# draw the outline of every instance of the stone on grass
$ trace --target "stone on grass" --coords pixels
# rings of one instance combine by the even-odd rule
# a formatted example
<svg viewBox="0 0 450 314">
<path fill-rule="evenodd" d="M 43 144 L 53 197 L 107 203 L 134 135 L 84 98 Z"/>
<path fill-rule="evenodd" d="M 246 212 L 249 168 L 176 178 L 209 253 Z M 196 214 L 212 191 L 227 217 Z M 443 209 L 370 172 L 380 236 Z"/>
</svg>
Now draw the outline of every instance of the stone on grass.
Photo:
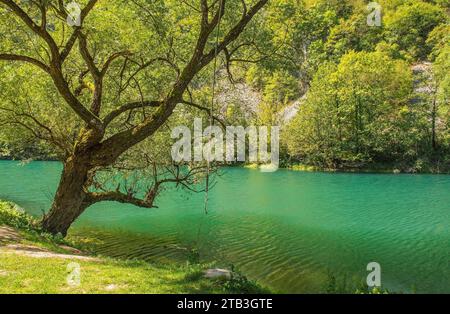
<svg viewBox="0 0 450 314">
<path fill-rule="evenodd" d="M 209 269 L 205 271 L 204 276 L 206 278 L 212 279 L 221 278 L 230 279 L 231 277 L 231 272 L 230 270 L 215 268 L 217 269 Z"/>
</svg>

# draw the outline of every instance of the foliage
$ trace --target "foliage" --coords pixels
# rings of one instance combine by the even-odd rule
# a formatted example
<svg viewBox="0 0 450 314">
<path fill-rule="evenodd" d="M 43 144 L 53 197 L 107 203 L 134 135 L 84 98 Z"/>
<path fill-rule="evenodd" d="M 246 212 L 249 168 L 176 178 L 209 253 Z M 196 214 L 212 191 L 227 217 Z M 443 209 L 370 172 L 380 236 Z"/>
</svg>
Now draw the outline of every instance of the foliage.
<svg viewBox="0 0 450 314">
<path fill-rule="evenodd" d="M 16 205 L 8 202 L 0 201 L 0 225 L 6 225 L 11 226 L 15 228 L 22 229 L 32 229 L 35 223 L 32 217 L 27 214 L 20 208 Z"/>
<path fill-rule="evenodd" d="M 441 51 L 450 45 L 450 24 L 441 24 L 435 28 L 430 32 L 428 37 L 426 43 L 431 52 L 429 56 L 431 61 L 434 61 L 436 57 L 440 54 Z"/>
<path fill-rule="evenodd" d="M 335 276 L 329 269 L 327 277 L 328 277 L 325 292 L 328 294 L 389 294 L 393 293 L 388 290 L 381 287 L 369 287 L 366 282 L 362 282 L 352 281 L 348 279 L 346 275 L 340 276 Z"/>
<path fill-rule="evenodd" d="M 405 106 L 412 93 L 412 76 L 408 67 L 403 61 L 397 61 L 380 52 L 350 52 L 342 57 L 338 66 L 331 63 L 325 64 L 319 69 L 314 79 L 306 101 L 298 115 L 285 132 L 290 154 L 306 159 L 310 163 L 337 166 L 341 163 L 363 162 L 393 158 L 406 153 L 407 149 L 403 132 L 409 119 L 413 119 L 413 110 Z M 389 150 L 392 156 L 385 156 Z"/>
<path fill-rule="evenodd" d="M 342 19 L 339 24 L 332 28 L 325 44 L 325 50 L 329 60 L 338 60 L 345 54 L 351 50 L 358 51 L 373 51 L 382 37 L 382 27 L 372 27 L 367 24 L 367 11 L 360 11 L 355 13 L 347 19 Z"/>
<path fill-rule="evenodd" d="M 236 269 L 235 265 L 231 265 L 231 278 L 224 281 L 223 284 L 224 292 L 228 293 L 239 294 L 253 294 L 268 293 L 270 291 L 260 286 L 256 281 L 250 280 L 244 275 Z"/>
<path fill-rule="evenodd" d="M 446 47 L 442 48 L 434 63 L 433 68 L 434 74 L 436 81 L 436 93 L 435 97 L 439 107 L 438 110 L 438 116 L 441 120 L 441 126 L 440 135 L 442 139 L 442 147 L 450 152 L 450 43 Z"/>
<path fill-rule="evenodd" d="M 425 59 L 430 52 L 430 48 L 426 45 L 426 41 L 430 32 L 437 26 L 448 19 L 443 9 L 435 5 L 426 2 L 418 1 L 405 1 L 405 3 L 386 13 L 384 20 L 386 29 L 386 38 L 388 42 L 398 44 L 400 50 L 407 52 L 413 60 Z"/>
<path fill-rule="evenodd" d="M 0 58 L 1 81 L 0 124 L 6 127 L 1 131 L 0 140 L 4 141 L 8 150 L 16 143 L 26 147 L 31 136 L 39 146 L 43 143 L 52 147 L 51 152 L 64 163 L 64 169 L 52 207 L 43 220 L 43 228 L 52 233 L 66 235 L 71 223 L 89 206 L 102 201 L 115 201 L 148 208 L 154 207 L 154 201 L 166 184 L 171 183 L 190 189 L 206 169 L 204 163 L 174 164 L 170 158 L 170 148 L 166 144 L 170 136 L 172 123 L 180 122 L 188 115 L 204 115 L 209 112 L 212 78 L 216 68 L 225 68 L 232 80 L 230 65 L 236 59 L 244 62 L 240 49 L 249 45 L 246 41 L 252 35 L 239 36 L 258 29 L 252 20 L 263 10 L 269 0 L 249 1 L 218 1 L 206 0 L 198 2 L 169 0 L 161 1 L 125 1 L 103 2 L 95 0 L 80 1 L 81 10 L 80 25 L 72 27 L 66 22 L 68 13 L 64 1 L 22 1 L 2 0 L 0 4 L 0 31 L 1 35 Z M 138 177 L 135 170 L 139 170 L 147 182 L 126 185 L 128 176 Z M 276 79 L 273 84 L 285 85 L 284 81 Z M 286 93 L 279 98 L 293 97 Z"/>
<path fill-rule="evenodd" d="M 58 236 L 54 236 L 45 232 L 40 228 L 38 220 L 28 214 L 16 204 L 4 201 L 0 201 L 0 225 L 6 225 L 14 228 L 18 230 L 22 238 L 22 242 L 55 251 L 55 252 L 66 253 L 66 250 L 60 247 L 60 245 L 68 245 L 80 248 L 81 246 L 70 241 L 65 240 Z"/>
</svg>

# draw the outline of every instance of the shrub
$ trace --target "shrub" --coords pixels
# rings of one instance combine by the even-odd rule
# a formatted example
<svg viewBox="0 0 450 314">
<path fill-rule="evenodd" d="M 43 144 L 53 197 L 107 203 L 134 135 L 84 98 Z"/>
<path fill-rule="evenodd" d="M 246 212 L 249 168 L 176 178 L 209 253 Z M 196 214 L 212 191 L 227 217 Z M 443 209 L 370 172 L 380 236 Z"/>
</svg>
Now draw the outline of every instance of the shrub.
<svg viewBox="0 0 450 314">
<path fill-rule="evenodd" d="M 18 229 L 29 229 L 27 230 L 35 229 L 37 225 L 35 220 L 32 217 L 25 213 L 23 209 L 16 205 L 8 202 L 0 202 L 0 225 L 5 224 Z"/>
</svg>

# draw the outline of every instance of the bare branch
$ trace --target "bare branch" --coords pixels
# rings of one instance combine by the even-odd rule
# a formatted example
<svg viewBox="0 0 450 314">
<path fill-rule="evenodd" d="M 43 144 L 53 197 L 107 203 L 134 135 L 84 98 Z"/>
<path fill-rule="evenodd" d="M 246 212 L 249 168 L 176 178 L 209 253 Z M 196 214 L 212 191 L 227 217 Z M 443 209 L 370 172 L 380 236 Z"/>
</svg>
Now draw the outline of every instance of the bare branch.
<svg viewBox="0 0 450 314">
<path fill-rule="evenodd" d="M 114 60 L 120 57 L 124 57 L 132 55 L 133 54 L 129 51 L 122 51 L 113 54 L 109 57 L 102 68 L 102 69 L 100 72 L 102 77 L 105 75 L 108 70 L 109 67 Z"/>
<path fill-rule="evenodd" d="M 200 110 L 204 111 L 208 113 L 208 115 L 211 115 L 211 109 L 197 104 L 191 101 L 182 100 L 180 103 L 182 103 Z M 222 120 L 219 118 L 215 116 L 212 116 L 213 120 L 217 121 L 225 130 L 226 128 L 226 123 Z"/>
<path fill-rule="evenodd" d="M 138 101 L 136 102 L 131 102 L 123 105 L 119 108 L 110 112 L 107 116 L 103 119 L 105 127 L 113 120 L 121 114 L 130 110 L 147 107 L 159 107 L 162 103 L 159 101 Z"/>
<path fill-rule="evenodd" d="M 130 204 L 140 207 L 147 208 L 157 208 L 153 204 L 154 199 L 153 195 L 149 193 L 144 199 L 137 198 L 131 193 L 126 194 L 119 191 L 111 191 L 109 192 L 91 192 L 87 193 L 86 197 L 84 202 L 85 202 L 91 205 L 98 202 L 107 201 L 111 201 Z"/>
</svg>

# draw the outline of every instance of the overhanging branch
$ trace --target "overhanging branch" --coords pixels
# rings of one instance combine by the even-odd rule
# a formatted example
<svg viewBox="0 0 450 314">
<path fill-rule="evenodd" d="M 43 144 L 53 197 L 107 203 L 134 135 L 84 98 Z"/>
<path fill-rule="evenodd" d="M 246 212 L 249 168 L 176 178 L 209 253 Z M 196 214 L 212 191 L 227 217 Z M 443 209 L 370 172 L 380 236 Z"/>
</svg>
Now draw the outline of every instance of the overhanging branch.
<svg viewBox="0 0 450 314">
<path fill-rule="evenodd" d="M 0 2 L 6 5 L 10 9 L 14 12 L 14 14 L 20 18 L 34 33 L 40 37 L 46 42 L 49 47 L 52 54 L 53 61 L 57 61 L 59 58 L 59 50 L 56 43 L 51 36 L 47 31 L 45 27 L 43 28 L 36 24 L 28 14 L 13 1 L 9 0 L 0 0 Z"/>
<path fill-rule="evenodd" d="M 51 59 L 50 64 L 47 68 L 43 63 L 32 58 L 22 56 L 19 59 L 15 54 L 14 56 L 15 60 L 33 63 L 49 73 L 58 91 L 67 103 L 83 121 L 99 134 L 103 134 L 103 124 L 95 113 L 86 108 L 75 96 L 70 89 L 67 81 L 62 71 L 62 62 L 64 61 L 61 57 L 58 46 L 51 35 L 47 32 L 46 28 L 42 28 L 36 24 L 28 14 L 13 1 L 9 0 L 0 0 L 0 3 L 5 5 L 18 17 L 27 25 L 30 30 L 46 42 L 51 52 Z M 85 14 L 90 11 L 97 1 L 98 0 L 91 0 L 84 10 Z M 11 55 L 7 55 L 3 55 L 3 59 L 12 58 Z M 59 1 L 60 6 L 63 1 Z"/>
<path fill-rule="evenodd" d="M 210 9 L 202 4 L 202 20 L 199 35 L 192 56 L 180 74 L 177 80 L 159 108 L 149 117 L 139 124 L 132 128 L 117 133 L 100 143 L 97 147 L 93 157 L 95 161 L 101 165 L 105 165 L 109 164 L 115 160 L 125 151 L 155 133 L 167 120 L 171 115 L 177 104 L 183 100 L 183 96 L 192 80 L 202 69 L 212 61 L 215 56 L 216 49 L 212 49 L 205 55 L 204 50 L 209 39 L 209 35 L 213 32 L 224 13 L 225 5 L 223 5 L 222 10 L 217 11 L 211 22 L 207 22 L 205 11 Z M 231 43 L 238 38 L 252 18 L 267 4 L 268 0 L 259 0 L 255 5 L 248 10 L 246 15 L 242 17 L 239 21 L 226 35 L 217 48 L 217 53 L 221 52 Z"/>
<path fill-rule="evenodd" d="M 206 112 L 211 116 L 211 109 L 200 105 L 193 102 L 192 101 L 182 100 L 180 103 L 184 104 Z M 213 120 L 217 121 L 225 130 L 226 128 L 226 123 L 219 118 L 213 115 L 212 116 Z"/>
<path fill-rule="evenodd" d="M 135 197 L 132 193 L 127 194 L 117 191 L 112 191 L 108 192 L 88 192 L 84 202 L 90 205 L 100 202 L 105 201 L 112 201 L 122 203 L 131 204 L 139 207 L 148 208 L 157 208 L 153 205 L 154 197 L 151 195 L 146 196 L 146 198 L 142 199 Z"/>
<path fill-rule="evenodd" d="M 105 127 L 121 114 L 130 110 L 147 107 L 158 107 L 162 104 L 161 103 L 160 101 L 139 101 L 135 102 L 131 102 L 123 105 L 119 108 L 110 112 L 103 120 L 104 125 Z"/>
<path fill-rule="evenodd" d="M 201 66 L 203 67 L 209 63 L 214 58 L 216 54 L 221 52 L 232 42 L 237 39 L 247 25 L 252 19 L 261 9 L 269 0 L 259 0 L 241 19 L 225 36 L 223 40 L 219 44 L 216 52 L 216 48 L 212 48 L 208 53 L 204 55 L 202 59 Z"/>
<path fill-rule="evenodd" d="M 42 62 L 38 60 L 31 57 L 14 54 L 0 54 L 0 60 L 17 61 L 26 62 L 34 65 L 37 66 L 43 70 L 48 73 L 50 73 L 50 68 Z"/>
</svg>

